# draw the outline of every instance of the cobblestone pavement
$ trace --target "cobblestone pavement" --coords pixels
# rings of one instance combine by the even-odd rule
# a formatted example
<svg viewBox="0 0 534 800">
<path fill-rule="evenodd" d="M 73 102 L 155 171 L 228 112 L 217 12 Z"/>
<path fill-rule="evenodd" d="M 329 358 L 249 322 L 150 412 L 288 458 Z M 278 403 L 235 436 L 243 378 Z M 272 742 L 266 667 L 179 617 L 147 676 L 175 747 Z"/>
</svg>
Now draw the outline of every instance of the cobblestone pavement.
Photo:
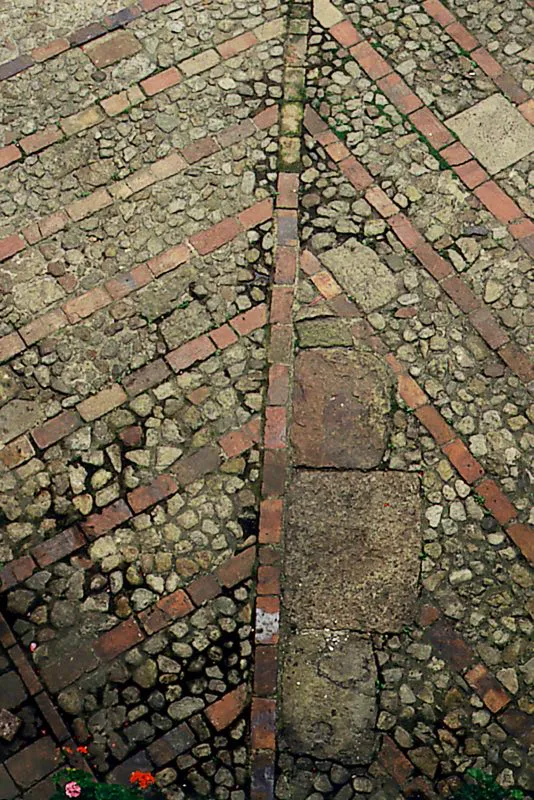
<svg viewBox="0 0 534 800">
<path fill-rule="evenodd" d="M 213 798 L 220 800 L 423 800 L 451 796 L 469 768 L 480 767 L 506 786 L 534 794 L 534 578 L 532 338 L 534 100 L 532 2 L 281 0 L 141 0 L 126 8 L 113 0 L 55 0 L 47 4 L 0 2 L 0 577 L 0 799 L 48 800 L 52 776 L 62 765 L 79 765 L 101 779 L 123 782 L 134 769 L 151 770 L 166 799 Z"/>
</svg>

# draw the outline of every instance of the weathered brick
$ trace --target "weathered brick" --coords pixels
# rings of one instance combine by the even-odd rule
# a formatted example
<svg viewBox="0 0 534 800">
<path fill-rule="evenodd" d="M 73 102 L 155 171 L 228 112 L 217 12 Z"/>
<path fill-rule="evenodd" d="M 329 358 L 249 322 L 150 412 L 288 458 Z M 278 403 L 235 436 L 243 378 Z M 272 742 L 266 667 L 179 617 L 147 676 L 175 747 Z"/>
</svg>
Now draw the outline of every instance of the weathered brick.
<svg viewBox="0 0 534 800">
<path fill-rule="evenodd" d="M 339 167 L 349 182 L 359 191 L 364 189 L 373 184 L 373 178 L 365 168 L 358 162 L 354 156 L 350 156 L 338 164 Z"/>
<path fill-rule="evenodd" d="M 260 508 L 259 540 L 260 544 L 279 544 L 281 537 L 283 513 L 283 501 L 278 498 L 267 498 L 261 501 Z"/>
<path fill-rule="evenodd" d="M 513 505 L 494 481 L 486 478 L 477 485 L 477 493 L 483 497 L 486 507 L 499 523 L 503 525 L 509 522 L 517 516 L 517 511 Z"/>
<path fill-rule="evenodd" d="M 70 221 L 68 216 L 65 211 L 60 210 L 39 220 L 39 223 L 38 223 L 42 238 L 48 238 L 66 227 Z"/>
<path fill-rule="evenodd" d="M 19 793 L 17 788 L 4 766 L 0 765 L 0 796 L 5 800 L 14 800 Z"/>
<path fill-rule="evenodd" d="M 233 240 L 240 232 L 240 228 L 237 222 L 232 218 L 228 218 L 210 228 L 191 237 L 190 241 L 195 250 L 202 255 L 208 254 Z"/>
<path fill-rule="evenodd" d="M 534 365 L 529 357 L 524 353 L 512 342 L 509 342 L 498 349 L 498 353 L 503 360 L 516 375 L 525 383 L 527 383 L 534 379 Z"/>
<path fill-rule="evenodd" d="M 238 214 L 238 219 L 241 225 L 247 230 L 248 230 L 271 219 L 273 214 L 273 203 L 271 198 L 266 198 L 251 206 Z"/>
<path fill-rule="evenodd" d="M 255 565 L 256 555 L 254 547 L 249 547 L 229 559 L 218 567 L 216 571 L 216 576 L 221 585 L 227 588 L 231 588 L 251 576 Z"/>
<path fill-rule="evenodd" d="M 257 593 L 260 595 L 273 595 L 280 594 L 280 567 L 269 565 L 262 565 L 258 567 L 257 582 Z"/>
<path fill-rule="evenodd" d="M 212 340 L 219 349 L 223 349 L 237 342 L 237 336 L 227 323 L 222 326 L 214 331 L 211 331 L 209 335 Z"/>
<path fill-rule="evenodd" d="M 22 435 L 4 447 L 0 452 L 0 461 L 8 470 L 13 469 L 33 457 L 35 451 L 27 435 Z"/>
<path fill-rule="evenodd" d="M 239 429 L 240 430 L 231 431 L 219 439 L 219 443 L 227 457 L 232 458 L 250 449 L 253 443 L 251 438 L 245 430 Z"/>
<path fill-rule="evenodd" d="M 468 150 L 459 142 L 455 142 L 443 149 L 440 154 L 446 160 L 449 165 L 454 166 L 466 163 L 472 159 L 472 156 Z"/>
<path fill-rule="evenodd" d="M 156 360 L 136 370 L 123 379 L 123 385 L 129 397 L 134 397 L 161 383 L 169 377 L 171 373 L 168 367 L 162 359 L 156 359 Z"/>
<path fill-rule="evenodd" d="M 204 475 L 214 471 L 219 468 L 220 460 L 219 449 L 212 445 L 206 445 L 187 457 L 181 459 L 173 465 L 172 470 L 178 483 L 182 486 L 186 486 L 197 480 Z"/>
<path fill-rule="evenodd" d="M 185 243 L 173 247 L 159 254 L 148 261 L 148 266 L 152 273 L 157 276 L 172 270 L 189 260 L 191 252 Z"/>
<path fill-rule="evenodd" d="M 488 179 L 488 176 L 484 169 L 476 161 L 472 160 L 465 163 L 453 167 L 454 171 L 468 188 L 472 189 L 478 186 Z"/>
<path fill-rule="evenodd" d="M 32 58 L 37 62 L 42 62 L 54 57 L 67 50 L 70 48 L 70 43 L 65 39 L 59 38 L 47 44 L 33 49 L 31 53 Z"/>
<path fill-rule="evenodd" d="M 32 432 L 32 437 L 39 448 L 45 449 L 74 431 L 82 424 L 79 415 L 74 411 L 69 411 L 65 411 L 54 417 Z"/>
<path fill-rule="evenodd" d="M 447 423 L 438 411 L 432 406 L 426 405 L 416 409 L 416 416 L 429 432 L 438 444 L 443 444 L 452 440 L 455 435 L 454 431 Z"/>
<path fill-rule="evenodd" d="M 474 189 L 474 193 L 491 214 L 492 214 L 500 221 L 506 223 L 510 222 L 523 216 L 521 209 L 516 204 L 494 181 L 490 180 Z"/>
<path fill-rule="evenodd" d="M 382 217 L 387 218 L 397 214 L 399 210 L 398 206 L 393 202 L 381 188 L 377 186 L 373 186 L 366 191 L 365 198 L 367 201 Z"/>
<path fill-rule="evenodd" d="M 438 0 L 426 0 L 423 3 L 424 10 L 431 16 L 443 27 L 452 23 L 455 22 L 455 16 Z"/>
<path fill-rule="evenodd" d="M 270 800 L 274 797 L 275 771 L 275 753 L 271 750 L 265 750 L 261 751 L 253 751 L 250 764 L 251 784 L 251 789 L 250 800 Z"/>
<path fill-rule="evenodd" d="M 201 73 L 217 65 L 221 60 L 219 55 L 215 49 L 208 49 L 190 58 L 180 62 L 181 71 L 188 77 Z"/>
<path fill-rule="evenodd" d="M 280 173 L 278 177 L 278 184 L 277 188 L 278 192 L 277 202 L 277 206 L 283 208 L 296 209 L 297 207 L 299 180 L 299 176 L 294 173 Z"/>
<path fill-rule="evenodd" d="M 29 787 L 53 771 L 62 763 L 63 759 L 53 740 L 50 736 L 44 736 L 6 760 L 5 765 L 8 771 L 17 784 L 24 789 Z"/>
<path fill-rule="evenodd" d="M 287 449 L 281 449 L 279 450 L 269 450 L 265 452 L 264 457 L 263 479 L 262 490 L 263 495 L 267 497 L 278 496 L 282 495 L 285 487 L 287 463 Z"/>
<path fill-rule="evenodd" d="M 50 539 L 32 548 L 31 553 L 41 568 L 52 564 L 84 546 L 86 540 L 82 532 L 75 526 L 74 526 L 63 531 Z"/>
<path fill-rule="evenodd" d="M 534 745 L 534 720 L 532 715 L 513 707 L 508 709 L 498 717 L 498 721 L 506 731 L 520 742 L 525 744 L 528 747 Z"/>
<path fill-rule="evenodd" d="M 320 270 L 311 276 L 311 280 L 322 296 L 327 300 L 331 300 L 343 293 L 342 289 L 332 276 L 326 270 Z"/>
<path fill-rule="evenodd" d="M 2 337 L 0 337 L 0 362 L 7 361 L 17 354 L 25 350 L 26 347 L 24 342 L 17 332 L 13 332 Z"/>
<path fill-rule="evenodd" d="M 373 80 L 378 80 L 393 71 L 389 65 L 369 43 L 364 41 L 357 44 L 349 50 L 351 54 L 362 68 L 369 76 Z"/>
<path fill-rule="evenodd" d="M 425 640 L 429 641 L 433 649 L 438 657 L 444 660 L 459 672 L 463 671 L 473 663 L 474 658 L 472 650 L 461 637 L 460 635 L 455 632 L 449 624 L 440 619 L 436 623 L 426 630 L 424 636 Z"/>
<path fill-rule="evenodd" d="M 348 20 L 344 20 L 332 26 L 329 31 L 331 35 L 335 38 L 342 47 L 349 48 L 360 42 L 362 38 L 352 23 Z"/>
<path fill-rule="evenodd" d="M 120 299 L 126 296 L 132 292 L 146 285 L 153 280 L 153 275 L 147 265 L 142 264 L 127 272 L 121 273 L 116 277 L 106 282 L 105 287 L 113 299 Z"/>
<path fill-rule="evenodd" d="M 534 564 L 534 527 L 527 524 L 514 523 L 511 525 L 507 526 L 506 531 L 509 536 L 522 553 L 524 557 Z"/>
<path fill-rule="evenodd" d="M 0 590 L 4 591 L 22 582 L 32 575 L 36 568 L 34 561 L 30 556 L 26 555 L 12 561 L 3 568 L 0 572 Z"/>
<path fill-rule="evenodd" d="M 69 39 L 71 46 L 80 46 L 101 36 L 108 32 L 106 30 L 100 23 L 93 23 L 78 29 L 69 37 Z"/>
<path fill-rule="evenodd" d="M 123 8 L 118 11 L 104 17 L 104 22 L 107 28 L 110 30 L 126 25 L 141 16 L 142 12 L 140 7 L 134 5 L 132 6 Z"/>
<path fill-rule="evenodd" d="M 407 375 L 401 374 L 398 377 L 398 390 L 401 397 L 409 408 L 416 409 L 428 403 L 428 398 L 424 391 L 419 386 L 414 379 Z"/>
<path fill-rule="evenodd" d="M 530 236 L 534 237 L 534 223 L 531 219 L 523 218 L 513 222 L 508 225 L 508 230 L 513 237 L 517 239 L 522 239 Z"/>
<path fill-rule="evenodd" d="M 74 324 L 91 315 L 96 311 L 110 304 L 112 299 L 108 292 L 102 287 L 95 287 L 79 297 L 74 298 L 66 302 L 63 309 L 70 323 Z"/>
<path fill-rule="evenodd" d="M 63 132 L 54 126 L 48 126 L 47 128 L 25 137 L 20 140 L 20 144 L 26 154 L 37 152 L 55 143 L 63 138 Z"/>
<path fill-rule="evenodd" d="M 182 171 L 187 167 L 187 162 L 177 153 L 173 152 L 165 157 L 156 161 L 150 166 L 149 171 L 158 182 L 172 176 Z"/>
<path fill-rule="evenodd" d="M 132 516 L 131 510 L 123 500 L 118 500 L 103 509 L 101 512 L 90 515 L 81 525 L 84 532 L 90 539 L 96 538 L 112 530 L 120 525 Z"/>
<path fill-rule="evenodd" d="M 408 114 L 423 106 L 422 100 L 417 96 L 397 73 L 391 73 L 377 82 L 378 87 L 395 106 L 404 114 Z"/>
<path fill-rule="evenodd" d="M 432 146 L 439 150 L 454 140 L 454 138 L 450 131 L 443 125 L 430 109 L 424 107 L 408 115 L 409 119 L 416 128 L 427 137 Z"/>
<path fill-rule="evenodd" d="M 470 52 L 478 47 L 479 43 L 475 37 L 459 22 L 455 21 L 447 26 L 446 33 L 465 51 Z"/>
<path fill-rule="evenodd" d="M 105 119 L 105 115 L 102 109 L 98 105 L 93 105 L 81 111 L 60 120 L 60 125 L 62 129 L 67 136 L 71 136 L 85 130 L 98 124 Z"/>
<path fill-rule="evenodd" d="M 289 368 L 285 365 L 277 364 L 271 366 L 269 370 L 268 395 L 268 402 L 270 406 L 285 405 L 289 397 Z"/>
<path fill-rule="evenodd" d="M 496 349 L 506 343 L 509 339 L 507 334 L 488 309 L 480 309 L 468 315 L 473 326 L 479 333 L 491 349 Z"/>
<path fill-rule="evenodd" d="M 443 451 L 464 480 L 469 484 L 473 483 L 484 475 L 483 469 L 460 439 L 457 439 L 444 446 Z"/>
<path fill-rule="evenodd" d="M 101 188 L 96 190 L 86 197 L 79 200 L 75 201 L 67 206 L 66 210 L 70 218 L 75 221 L 79 221 L 112 204 L 113 200 L 105 188 Z"/>
<path fill-rule="evenodd" d="M 534 99 L 530 99 L 520 105 L 519 105 L 518 109 L 523 116 L 534 126 Z"/>
<path fill-rule="evenodd" d="M 12 234 L 0 240 L 0 262 L 10 258 L 25 248 L 25 242 L 18 234 Z"/>
<path fill-rule="evenodd" d="M 271 298 L 270 319 L 270 323 L 281 323 L 290 324 L 292 316 L 292 308 L 294 292 L 293 287 L 279 286 L 273 286 Z"/>
<path fill-rule="evenodd" d="M 182 724 L 168 732 L 151 744 L 147 749 L 149 755 L 154 764 L 159 767 L 163 766 L 191 748 L 195 742 L 195 737 L 191 729 L 186 723 Z"/>
<path fill-rule="evenodd" d="M 157 607 L 172 620 L 187 616 L 195 609 L 190 599 L 184 590 L 180 589 L 164 597 L 157 602 Z"/>
<path fill-rule="evenodd" d="M 48 726 L 57 740 L 61 743 L 65 742 L 70 736 L 69 732 L 59 713 L 48 696 L 44 691 L 35 696 L 36 703 Z"/>
<path fill-rule="evenodd" d="M 12 60 L 0 64 L 0 81 L 8 79 L 16 75 L 32 66 L 34 62 L 32 57 L 24 54 Z"/>
<path fill-rule="evenodd" d="M 277 105 L 272 105 L 261 112 L 260 112 L 253 118 L 254 124 L 261 130 L 265 130 L 270 128 L 277 123 L 279 113 Z"/>
<path fill-rule="evenodd" d="M 0 148 L 0 169 L 5 167 L 14 162 L 21 159 L 22 154 L 18 147 L 13 144 L 11 144 Z"/>
<path fill-rule="evenodd" d="M 86 45 L 82 48 L 85 53 L 97 68 L 101 69 L 111 65 L 125 58 L 129 58 L 139 52 L 142 48 L 140 43 L 131 31 L 119 30 L 97 39 L 99 40 Z"/>
<path fill-rule="evenodd" d="M 255 697 L 252 701 L 251 716 L 251 745 L 253 750 L 275 750 L 276 744 L 276 700 L 264 698 L 259 698 Z"/>
<path fill-rule="evenodd" d="M 260 645 L 256 647 L 255 655 L 254 684 L 254 694 L 261 697 L 267 697 L 276 695 L 277 683 L 278 665 L 277 648 L 269 645 L 265 646 Z"/>
<path fill-rule="evenodd" d="M 100 636 L 96 642 L 94 647 L 94 651 L 97 657 L 104 661 L 108 661 L 115 658 L 119 655 L 133 647 L 144 639 L 144 635 L 136 621 L 133 619 L 128 619 Z"/>
<path fill-rule="evenodd" d="M 457 275 L 452 275 L 443 280 L 441 285 L 444 290 L 460 309 L 465 313 L 469 313 L 479 308 L 481 303 L 477 296 L 472 291 Z"/>
<path fill-rule="evenodd" d="M 425 244 L 425 240 L 419 232 L 405 215 L 401 213 L 395 215 L 390 217 L 388 221 L 396 235 L 404 245 L 404 246 L 410 250 L 414 250 L 415 248 Z"/>
<path fill-rule="evenodd" d="M 178 487 L 175 481 L 170 475 L 163 474 L 155 478 L 149 485 L 138 487 L 128 494 L 128 503 L 132 509 L 136 514 L 176 493 Z"/>
<path fill-rule="evenodd" d="M 264 447 L 268 450 L 279 449 L 286 447 L 287 439 L 287 421 L 286 408 L 279 406 L 268 406 L 265 411 Z"/>
<path fill-rule="evenodd" d="M 217 45 L 217 49 L 220 55 L 223 59 L 227 59 L 247 50 L 259 43 L 257 37 L 251 32 L 247 32 L 242 34 Z"/>
<path fill-rule="evenodd" d="M 187 592 L 196 606 L 200 606 L 218 596 L 221 592 L 221 588 L 219 584 L 212 575 L 205 575 L 197 578 L 187 586 Z"/>
<path fill-rule="evenodd" d="M 230 320 L 230 324 L 240 336 L 247 335 L 253 331 L 263 327 L 267 322 L 267 310 L 266 305 L 262 303 L 237 316 Z"/>
<path fill-rule="evenodd" d="M 472 59 L 478 64 L 485 74 L 492 78 L 493 78 L 501 74 L 503 70 L 501 66 L 488 52 L 485 48 L 480 47 L 471 51 L 470 58 Z"/>
<path fill-rule="evenodd" d="M 196 339 L 192 340 L 170 352 L 166 357 L 167 362 L 175 372 L 179 372 L 187 368 L 197 361 L 202 361 L 208 358 L 216 352 L 216 348 L 207 335 L 202 335 Z"/>
<path fill-rule="evenodd" d="M 30 346 L 36 342 L 49 336 L 68 324 L 68 320 L 62 309 L 55 309 L 39 317 L 21 328 L 19 332 L 27 346 Z"/>
<path fill-rule="evenodd" d="M 100 417 L 119 406 L 127 400 L 127 395 L 119 384 L 115 384 L 102 390 L 93 396 L 88 398 L 77 405 L 77 409 L 84 421 L 92 421 Z"/>
<path fill-rule="evenodd" d="M 479 663 L 467 672 L 464 677 L 466 681 L 476 692 L 481 698 L 486 706 L 495 714 L 510 702 L 510 698 L 500 683 L 490 674 L 485 666 Z"/>
<path fill-rule="evenodd" d="M 282 284 L 291 284 L 295 281 L 297 269 L 297 253 L 296 248 L 292 247 L 280 246 L 276 248 L 275 259 L 275 264 L 274 283 L 279 285 Z"/>
<path fill-rule="evenodd" d="M 247 706 L 248 696 L 247 688 L 246 684 L 242 684 L 235 689 L 229 692 L 206 709 L 205 713 L 211 723 L 217 731 L 225 730 L 241 715 Z"/>
</svg>

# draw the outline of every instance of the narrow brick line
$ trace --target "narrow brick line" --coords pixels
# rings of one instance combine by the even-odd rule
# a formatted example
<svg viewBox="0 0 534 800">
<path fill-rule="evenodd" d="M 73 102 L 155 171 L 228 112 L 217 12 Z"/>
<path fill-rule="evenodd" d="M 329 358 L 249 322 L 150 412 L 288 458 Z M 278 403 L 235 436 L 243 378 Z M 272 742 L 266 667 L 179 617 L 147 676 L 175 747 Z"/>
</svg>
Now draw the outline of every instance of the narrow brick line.
<svg viewBox="0 0 534 800">
<path fill-rule="evenodd" d="M 181 72 L 176 64 L 152 74 L 120 91 L 99 100 L 93 105 L 69 116 L 50 123 L 44 128 L 38 129 L 28 136 L 13 140 L 10 145 L 0 148 L 0 169 L 23 159 L 28 155 L 41 152 L 51 146 L 99 124 L 107 118 L 112 118 L 179 83 L 186 78 L 216 66 L 218 62 L 204 57 L 216 51 L 220 60 L 225 61 L 279 35 L 274 25 L 271 34 L 263 37 L 261 31 L 266 28 L 264 24 L 249 32 L 238 35 L 222 42 L 214 49 L 210 48 L 183 62 L 177 62 L 181 67 Z M 188 65 L 193 62 L 191 72 Z"/>
<path fill-rule="evenodd" d="M 343 48 L 343 39 L 359 37 L 358 43 L 348 49 L 350 54 L 367 75 L 409 121 L 416 130 L 426 138 L 437 151 L 455 147 L 455 136 L 405 83 L 402 78 L 372 46 L 370 42 L 363 38 L 349 20 L 345 19 L 326 29 Z M 534 223 L 525 217 L 521 209 L 505 191 L 494 181 L 490 179 L 471 153 L 471 163 L 452 167 L 453 171 L 496 219 L 507 224 L 509 232 L 531 257 L 534 253 Z M 443 20 L 448 34 L 464 48 L 474 50 L 482 64 L 492 72 L 496 69 L 490 64 L 491 56 L 479 52 L 484 49 L 475 50 L 478 43 L 438 0 L 427 0 L 427 5 L 433 9 L 434 18 Z M 533 101 L 517 86 L 511 93 L 521 105 L 520 112 L 531 122 L 534 115 Z M 325 136 L 334 137 L 327 141 L 312 133 L 325 148 L 335 163 L 338 159 L 334 150 L 348 151 L 343 144 L 335 142 L 334 132 L 325 132 Z M 493 80 L 499 87 L 510 84 L 510 80 L 501 74 Z M 344 25 L 342 38 L 339 34 L 340 25 Z"/>
<path fill-rule="evenodd" d="M 528 95 L 515 80 L 511 74 L 507 73 L 504 69 L 483 46 L 476 36 L 466 29 L 449 9 L 438 0 L 425 0 L 422 7 L 446 33 L 459 45 L 469 53 L 469 57 L 474 61 L 486 76 L 490 78 L 497 88 L 506 95 L 513 104 L 519 106 L 529 100 Z"/>
<path fill-rule="evenodd" d="M 144 264 L 140 264 L 128 271 L 120 273 L 105 282 L 104 286 L 98 286 L 81 295 L 70 299 L 60 307 L 44 313 L 16 332 L 0 337 L 0 363 L 11 359 L 39 341 L 70 325 L 74 325 L 86 320 L 99 310 L 112 305 L 114 301 L 129 295 L 169 272 L 177 269 L 195 255 L 204 255 L 215 251 L 236 237 L 227 238 L 227 232 L 230 225 L 230 233 L 237 235 L 272 218 L 272 202 L 269 197 L 252 205 L 232 218 L 216 224 L 159 254 Z"/>
<path fill-rule="evenodd" d="M 534 377 L 534 366 L 527 355 L 509 341 L 509 337 L 483 301 L 479 299 L 456 272 L 447 260 L 440 256 L 382 189 L 375 184 L 370 175 L 371 184 L 359 181 L 359 190 L 367 188 L 363 196 L 385 221 L 401 243 L 414 254 L 421 265 L 437 282 L 445 294 L 467 317 L 472 325 L 487 344 L 522 382 L 529 383 Z M 323 297 L 328 300 L 341 291 L 333 277 L 329 273 L 316 271 L 309 276 Z M 304 118 L 304 124 L 309 133 L 320 143 L 325 140 L 327 126 L 318 114 L 308 105 Z M 444 151 L 453 163 L 463 160 L 463 145 L 455 144 Z M 351 173 L 357 168 L 360 174 L 367 174 L 365 168 L 352 156 Z M 349 159 L 345 159 L 336 164 L 343 172 L 343 164 Z M 314 258 L 310 252 L 306 257 L 308 261 Z"/>
</svg>

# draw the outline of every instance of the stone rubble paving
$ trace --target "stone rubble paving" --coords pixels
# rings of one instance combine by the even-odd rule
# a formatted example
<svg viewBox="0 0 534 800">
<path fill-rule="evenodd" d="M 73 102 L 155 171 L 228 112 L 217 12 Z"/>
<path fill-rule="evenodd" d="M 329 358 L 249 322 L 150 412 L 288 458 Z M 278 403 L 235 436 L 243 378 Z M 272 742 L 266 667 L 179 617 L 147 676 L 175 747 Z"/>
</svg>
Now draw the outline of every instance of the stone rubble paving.
<svg viewBox="0 0 534 800">
<path fill-rule="evenodd" d="M 46 800 L 61 765 L 81 766 L 100 779 L 125 782 L 134 769 L 152 771 L 166 800 L 426 800 L 450 796 L 470 766 L 491 772 L 502 786 L 534 792 L 534 642 L 532 475 L 532 259 L 534 255 L 532 3 L 313 0 L 141 0 L 124 9 L 114 1 L 55 2 L 47 13 L 27 0 L 16 11 L 2 10 L 0 198 L 0 797 L 10 800 Z"/>
</svg>

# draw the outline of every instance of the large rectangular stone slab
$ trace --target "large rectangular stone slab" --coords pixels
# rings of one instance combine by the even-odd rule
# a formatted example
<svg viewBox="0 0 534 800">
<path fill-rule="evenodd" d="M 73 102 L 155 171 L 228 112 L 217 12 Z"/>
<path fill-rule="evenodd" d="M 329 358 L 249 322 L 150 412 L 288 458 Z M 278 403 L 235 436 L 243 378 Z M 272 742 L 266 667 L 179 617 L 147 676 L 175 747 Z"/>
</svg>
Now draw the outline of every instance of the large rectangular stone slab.
<svg viewBox="0 0 534 800">
<path fill-rule="evenodd" d="M 502 94 L 495 94 L 447 120 L 447 126 L 458 135 L 461 141 L 485 167 L 489 173 L 493 175 L 510 166 L 534 151 L 534 129 L 516 108 Z"/>
<path fill-rule="evenodd" d="M 377 672 L 371 643 L 367 637 L 345 631 L 308 631 L 288 634 L 285 642 L 282 678 L 282 738 L 292 752 L 324 759 L 332 759 L 350 765 L 370 763 L 373 755 L 377 709 L 376 686 Z"/>
<path fill-rule="evenodd" d="M 296 358 L 291 439 L 294 451 L 294 463 L 304 466 L 370 469 L 379 465 L 385 453 L 389 427 L 387 415 L 390 409 L 390 377 L 383 361 L 372 353 L 341 348 L 319 348 L 300 352 Z"/>
<path fill-rule="evenodd" d="M 419 481 L 414 474 L 397 472 L 320 471 L 298 470 L 292 480 L 288 495 L 288 512 L 285 536 L 285 556 L 284 605 L 290 623 L 300 629 L 342 629 L 369 632 L 397 632 L 412 621 L 415 611 L 420 565 L 419 555 L 421 547 Z"/>
</svg>

